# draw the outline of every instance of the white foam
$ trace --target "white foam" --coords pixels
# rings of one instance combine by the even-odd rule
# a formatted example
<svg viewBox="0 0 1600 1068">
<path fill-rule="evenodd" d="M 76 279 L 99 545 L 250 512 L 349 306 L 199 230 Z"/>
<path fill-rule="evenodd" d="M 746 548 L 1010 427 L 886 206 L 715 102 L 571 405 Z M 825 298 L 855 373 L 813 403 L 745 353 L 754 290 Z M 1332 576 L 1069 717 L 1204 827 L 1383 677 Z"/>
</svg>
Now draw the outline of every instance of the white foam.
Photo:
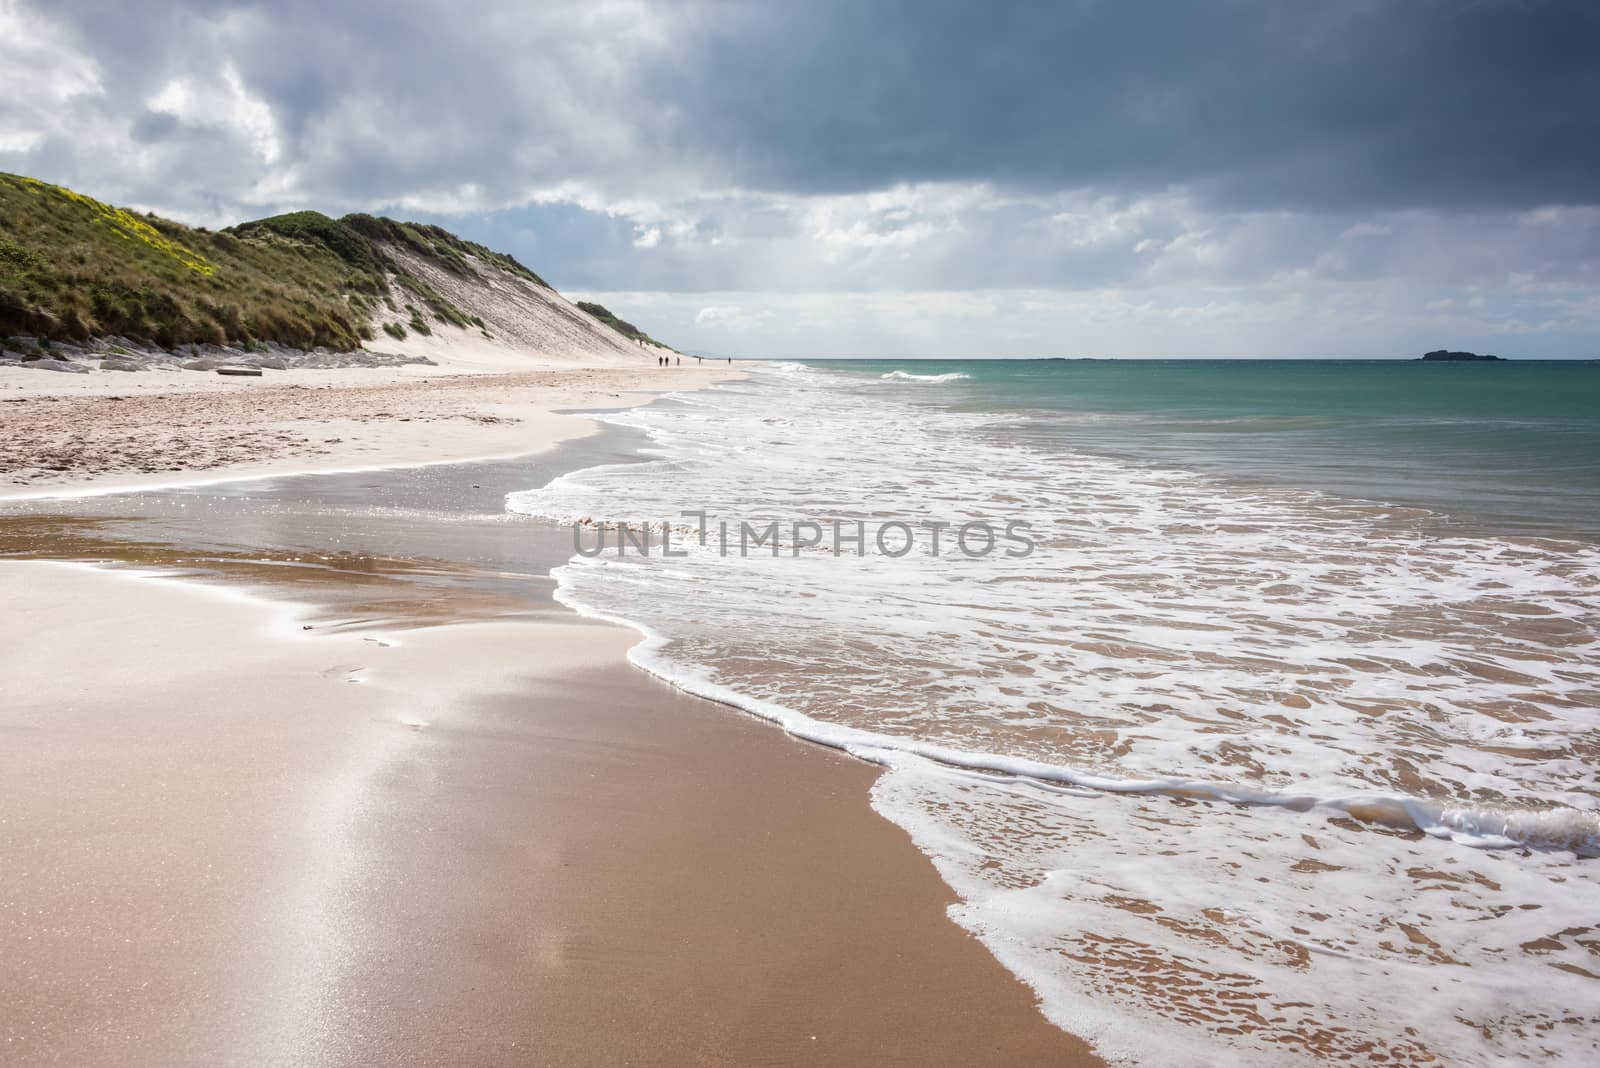
<svg viewBox="0 0 1600 1068">
<path fill-rule="evenodd" d="M 788 363 L 756 371 L 752 379 L 604 418 L 649 432 L 648 463 L 581 470 L 508 500 L 512 509 L 559 518 L 691 525 L 688 508 L 731 520 L 1030 520 L 1040 549 L 1029 558 L 933 556 L 926 535 L 910 556 L 726 555 L 690 543 L 687 558 L 577 558 L 556 573 L 565 604 L 642 630 L 634 661 L 685 688 L 777 721 L 796 734 L 886 764 L 874 804 L 912 833 L 964 900 L 957 917 L 1038 990 L 1051 1017 L 1126 1055 L 1159 1060 L 1292 1059 L 1294 1036 L 1324 1028 L 1327 1049 L 1351 1051 L 1357 1034 L 1403 1064 L 1430 1055 L 1475 1064 L 1546 1048 L 1569 1058 L 1593 1049 L 1597 1027 L 1577 936 L 1596 886 L 1584 856 L 1600 852 L 1594 745 L 1600 684 L 1600 555 L 1587 547 L 1442 537 L 1416 514 L 1399 518 L 1303 494 L 1237 489 L 1204 477 L 1075 453 L 1015 416 L 953 411 L 903 398 L 891 386 Z M 1254 984 L 1234 1007 L 1174 1002 L 1189 968 Z M 1138 991 L 1127 947 L 1137 943 L 1143 973 L 1167 976 L 1161 989 Z M 1084 949 L 1083 932 L 1121 932 L 1118 951 Z M 1253 1023 L 1235 1007 L 1293 1002 Z M 1468 967 L 1428 964 L 1435 951 Z"/>
<path fill-rule="evenodd" d="M 942 383 L 969 379 L 970 376 L 964 373 L 956 372 L 928 375 L 921 375 L 899 370 L 880 375 L 881 380 L 922 382 L 927 383 Z"/>
</svg>

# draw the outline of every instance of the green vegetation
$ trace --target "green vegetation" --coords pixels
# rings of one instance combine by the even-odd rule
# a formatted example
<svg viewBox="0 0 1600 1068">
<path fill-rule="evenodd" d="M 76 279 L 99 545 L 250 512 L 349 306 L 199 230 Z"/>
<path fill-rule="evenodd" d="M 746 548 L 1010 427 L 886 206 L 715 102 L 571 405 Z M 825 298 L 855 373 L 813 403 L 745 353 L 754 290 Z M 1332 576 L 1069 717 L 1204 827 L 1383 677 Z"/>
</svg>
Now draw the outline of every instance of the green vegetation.
<svg viewBox="0 0 1600 1068">
<path fill-rule="evenodd" d="M 484 326 L 405 268 L 386 250 L 401 246 L 457 275 L 474 278 L 485 266 L 502 270 L 544 287 L 543 280 L 512 257 L 462 239 L 438 227 L 358 214 L 336 219 L 308 210 L 248 222 L 217 233 L 123 210 L 36 179 L 0 173 L 0 334 L 75 340 L 117 334 L 170 347 L 193 342 L 248 344 L 270 341 L 306 348 L 354 349 L 373 336 L 369 323 L 381 306 L 396 311 L 395 287 L 406 295 L 410 329 L 430 335 L 428 318 L 460 328 Z M 383 329 L 403 339 L 406 327 L 390 322 Z"/>
<path fill-rule="evenodd" d="M 385 332 L 397 340 L 404 340 L 407 335 L 406 328 L 400 323 L 391 321 L 384 324 L 383 328 Z"/>
<path fill-rule="evenodd" d="M 546 288 L 551 288 L 542 278 L 508 254 L 496 252 L 476 243 L 461 238 L 437 226 L 429 224 L 403 223 L 392 219 L 364 214 L 353 214 L 343 217 L 342 223 L 373 241 L 388 242 L 403 245 L 423 256 L 435 260 L 459 274 L 470 275 L 474 273 L 466 257 L 471 257 Z"/>
<path fill-rule="evenodd" d="M 469 317 L 422 279 L 408 271 L 383 251 L 385 244 L 399 244 L 462 277 L 478 277 L 467 257 L 471 256 L 544 286 L 544 282 L 510 256 L 499 254 L 430 225 L 402 223 L 386 218 L 356 213 L 337 220 L 312 211 L 300 211 L 240 224 L 228 231 L 241 237 L 263 239 L 279 238 L 328 248 L 362 277 L 373 280 L 376 296 L 388 297 L 389 280 L 422 302 L 437 321 L 465 329 L 470 323 Z M 417 332 L 430 333 L 425 323 Z"/>
<path fill-rule="evenodd" d="M 577 307 L 604 323 L 631 340 L 638 340 L 650 345 L 662 348 L 671 348 L 654 339 L 630 323 L 619 318 L 606 308 L 598 303 L 583 301 L 577 301 Z"/>
<path fill-rule="evenodd" d="M 343 222 L 314 211 L 300 211 L 243 223 L 227 231 L 239 237 L 268 238 L 275 235 L 306 245 L 320 245 L 331 251 L 352 268 L 364 275 L 381 277 L 386 267 L 385 259 L 372 243 Z"/>
<path fill-rule="evenodd" d="M 347 351 L 360 345 L 379 280 L 352 269 L 323 245 L 296 241 L 247 241 L 226 233 L 209 233 L 151 216 L 140 216 L 33 179 L 0 173 L 0 334 L 23 334 L 70 341 L 114 333 L 170 346 L 191 342 L 226 342 L 258 337 L 306 347 L 323 345 Z"/>
<path fill-rule="evenodd" d="M 419 311 L 409 303 L 406 308 L 411 314 L 409 325 L 412 330 L 425 336 L 431 336 L 432 330 Z"/>
</svg>

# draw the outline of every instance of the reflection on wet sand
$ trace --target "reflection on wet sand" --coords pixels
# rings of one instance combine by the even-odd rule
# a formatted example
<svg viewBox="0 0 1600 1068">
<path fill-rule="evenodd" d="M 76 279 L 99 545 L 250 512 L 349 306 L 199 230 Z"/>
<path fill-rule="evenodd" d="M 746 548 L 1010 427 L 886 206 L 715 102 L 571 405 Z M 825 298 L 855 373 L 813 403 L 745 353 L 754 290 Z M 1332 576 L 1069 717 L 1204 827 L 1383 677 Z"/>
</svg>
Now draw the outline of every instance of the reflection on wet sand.
<svg viewBox="0 0 1600 1068">
<path fill-rule="evenodd" d="M 571 533 L 553 524 L 504 512 L 504 494 L 541 483 L 572 466 L 626 461 L 630 435 L 612 433 L 532 457 L 431 467 L 278 478 L 148 492 L 0 505 L 0 557 L 75 561 L 159 572 L 204 582 L 246 587 L 307 606 L 311 626 L 348 628 L 425 626 L 445 623 L 572 614 L 554 603 L 548 571 L 571 555 Z"/>
</svg>

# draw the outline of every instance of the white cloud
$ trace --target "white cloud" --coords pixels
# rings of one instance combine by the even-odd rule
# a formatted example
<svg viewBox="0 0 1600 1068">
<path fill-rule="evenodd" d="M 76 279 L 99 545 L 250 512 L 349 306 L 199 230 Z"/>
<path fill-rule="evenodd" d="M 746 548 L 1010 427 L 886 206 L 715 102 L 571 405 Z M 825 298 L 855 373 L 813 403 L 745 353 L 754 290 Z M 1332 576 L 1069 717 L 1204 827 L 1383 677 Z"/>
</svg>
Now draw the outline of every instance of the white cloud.
<svg viewBox="0 0 1600 1068">
<path fill-rule="evenodd" d="M 39 147 L 49 136 L 71 133 L 70 105 L 77 99 L 98 97 L 104 94 L 98 63 L 76 47 L 67 29 L 55 20 L 24 7 L 15 0 L 0 0 L 0 153 L 28 153 Z"/>
<path fill-rule="evenodd" d="M 7 129 L 0 126 L 0 152 L 24 153 L 32 151 L 44 138 L 43 132 L 38 130 Z"/>
<path fill-rule="evenodd" d="M 694 315 L 693 322 L 696 327 L 738 332 L 754 330 L 768 324 L 774 317 L 774 313 L 766 309 L 748 312 L 738 304 L 704 306 Z"/>
<path fill-rule="evenodd" d="M 717 325 L 725 322 L 737 316 L 741 310 L 738 305 L 723 305 L 721 306 L 709 306 L 701 308 L 694 317 L 695 324 L 699 326 Z"/>
<path fill-rule="evenodd" d="M 696 313 L 694 322 L 699 325 L 708 325 L 722 322 L 737 315 L 740 311 L 739 305 L 704 306 Z"/>
<path fill-rule="evenodd" d="M 282 151 L 272 110 L 266 102 L 246 89 L 235 66 L 230 62 L 223 62 L 215 80 L 208 83 L 191 76 L 178 77 L 170 80 L 146 103 L 150 111 L 170 115 L 181 123 L 197 127 L 218 127 L 238 136 L 251 146 L 262 163 L 270 165 L 279 162 Z"/>
</svg>

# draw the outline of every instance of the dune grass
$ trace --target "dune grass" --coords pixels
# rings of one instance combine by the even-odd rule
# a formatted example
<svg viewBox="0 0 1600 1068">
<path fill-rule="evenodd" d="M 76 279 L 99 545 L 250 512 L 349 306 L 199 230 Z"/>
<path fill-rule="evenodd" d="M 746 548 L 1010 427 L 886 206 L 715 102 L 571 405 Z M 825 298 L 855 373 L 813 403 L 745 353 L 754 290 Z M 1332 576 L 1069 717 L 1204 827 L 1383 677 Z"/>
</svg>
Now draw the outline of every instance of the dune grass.
<svg viewBox="0 0 1600 1068">
<path fill-rule="evenodd" d="M 0 335 L 24 334 L 60 340 L 81 340 L 100 335 L 121 335 L 167 346 L 193 342 L 223 343 L 259 339 L 306 347 L 355 348 L 369 335 L 368 314 L 384 287 L 381 279 L 346 262 L 324 244 L 310 241 L 246 239 L 225 232 L 215 233 L 115 208 L 63 188 L 29 178 L 0 174 Z"/>
<path fill-rule="evenodd" d="M 483 324 L 396 263 L 385 247 L 403 246 L 457 274 L 474 277 L 484 267 L 501 270 L 548 288 L 540 277 L 514 259 L 435 227 L 361 214 L 336 219 L 308 210 L 247 222 L 217 233 L 131 212 L 33 178 L 0 173 L 0 336 L 26 335 L 69 342 L 116 334 L 169 347 L 189 343 L 246 344 L 269 341 L 305 348 L 323 346 L 345 352 L 372 338 L 374 313 L 403 304 L 410 317 L 406 324 L 385 324 L 385 331 L 400 340 L 409 329 L 431 334 L 429 319 L 463 329 Z"/>
<path fill-rule="evenodd" d="M 629 322 L 619 318 L 604 306 L 594 302 L 577 301 L 577 307 L 604 323 L 631 340 L 640 341 L 659 348 L 670 349 L 670 347 L 656 340 Z"/>
</svg>

